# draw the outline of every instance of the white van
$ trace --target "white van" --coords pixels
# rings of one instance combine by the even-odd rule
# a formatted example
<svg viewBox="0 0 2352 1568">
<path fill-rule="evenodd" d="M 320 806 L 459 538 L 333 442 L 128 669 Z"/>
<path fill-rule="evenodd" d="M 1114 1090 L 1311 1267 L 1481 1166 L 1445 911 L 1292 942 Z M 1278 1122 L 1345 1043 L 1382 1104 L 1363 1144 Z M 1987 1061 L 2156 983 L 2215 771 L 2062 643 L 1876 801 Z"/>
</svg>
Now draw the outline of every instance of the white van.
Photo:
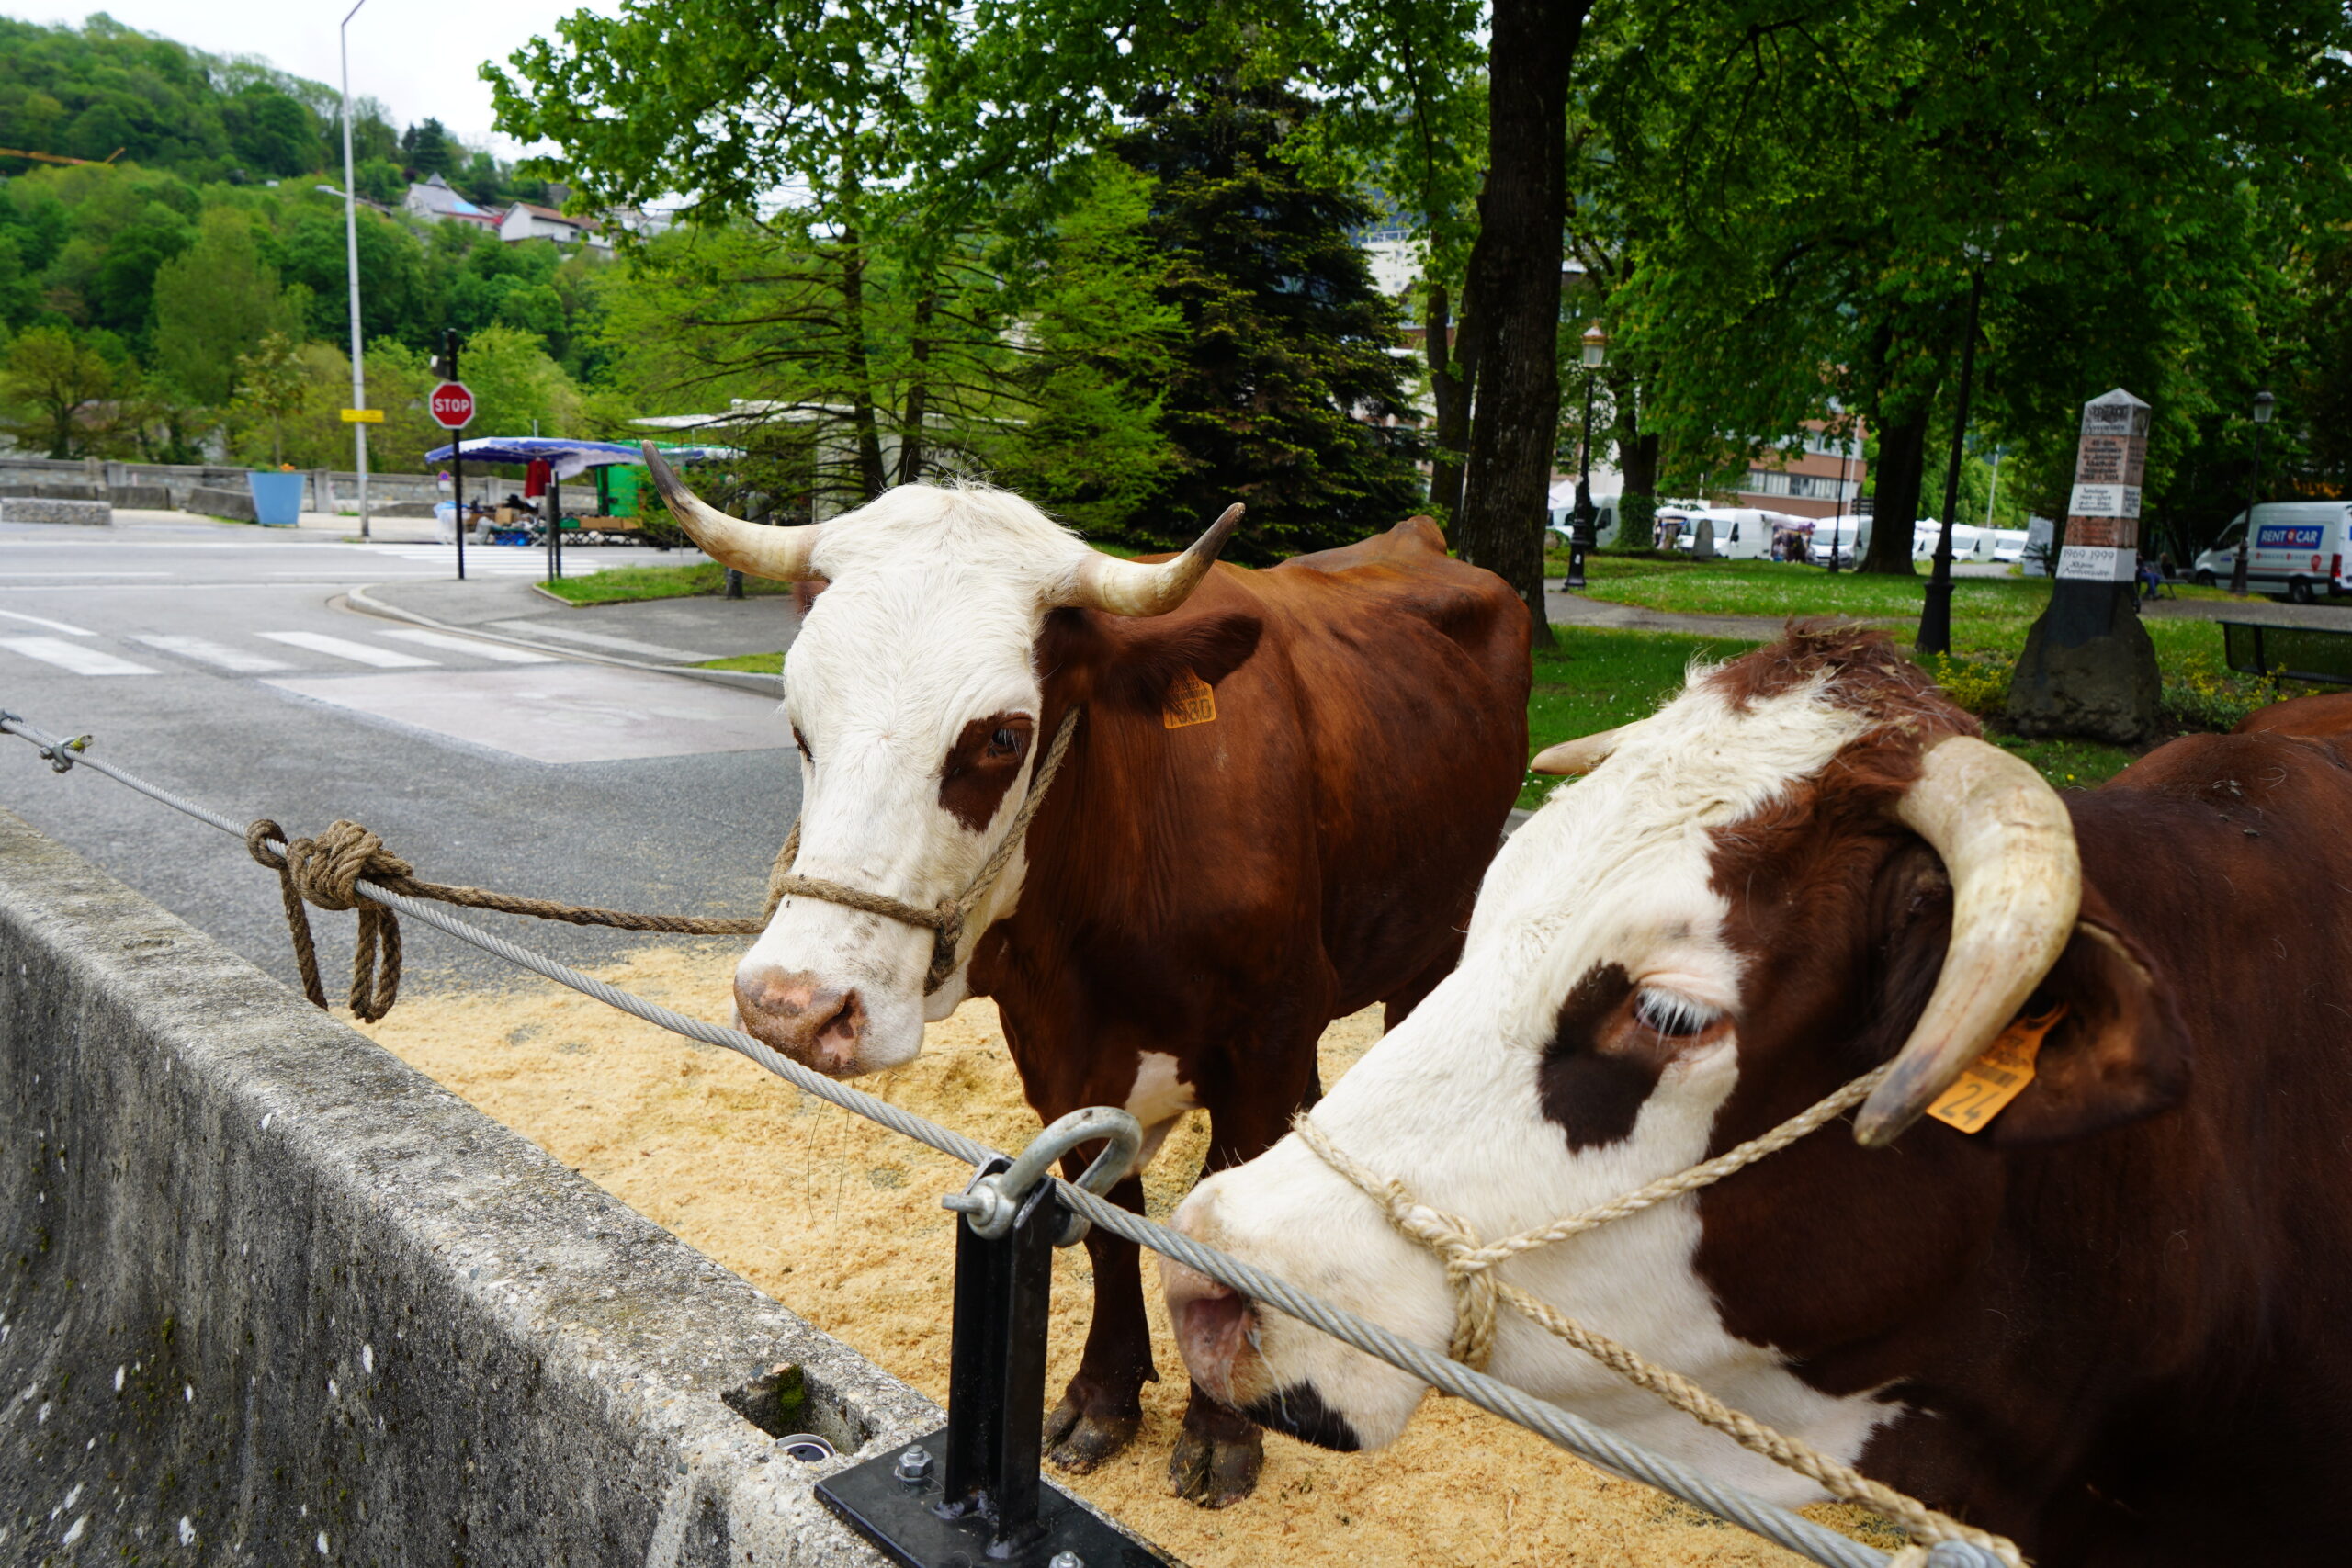
<svg viewBox="0 0 2352 1568">
<path fill-rule="evenodd" d="M 1958 563 L 1985 562 L 1993 559 L 1993 547 L 1989 530 L 1963 524 L 1954 524 L 1952 527 L 1952 559 Z M 1925 519 L 1915 523 L 1913 559 L 1922 561 L 1931 559 L 1939 544 L 1941 525 L 1939 519 Z"/>
<path fill-rule="evenodd" d="M 2311 603 L 2317 595 L 2352 592 L 2352 504 L 2341 501 L 2261 503 L 2253 508 L 2255 534 L 2247 559 L 2248 587 L 2252 592 L 2283 595 L 2296 603 Z M 2232 579 L 2237 547 L 2247 515 L 2242 512 L 2225 529 L 2217 543 L 2192 562 L 2188 575 L 2202 586 L 2226 585 Z"/>
<path fill-rule="evenodd" d="M 1700 521 L 1712 524 L 1716 557 L 1723 558 L 1747 559 L 1769 558 L 1776 523 L 1783 520 L 1781 514 L 1758 509 L 1661 508 L 1657 514 L 1659 521 L 1677 520 L 1681 524 L 1676 547 L 1687 551 L 1692 547 Z"/>
</svg>

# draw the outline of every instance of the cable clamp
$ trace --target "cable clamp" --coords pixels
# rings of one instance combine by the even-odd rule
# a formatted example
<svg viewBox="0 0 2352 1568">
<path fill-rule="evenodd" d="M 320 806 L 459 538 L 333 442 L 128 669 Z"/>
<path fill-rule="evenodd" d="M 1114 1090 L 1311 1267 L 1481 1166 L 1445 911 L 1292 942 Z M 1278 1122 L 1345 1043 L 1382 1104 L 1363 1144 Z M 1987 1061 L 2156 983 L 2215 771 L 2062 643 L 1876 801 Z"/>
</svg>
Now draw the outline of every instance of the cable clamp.
<svg viewBox="0 0 2352 1568">
<path fill-rule="evenodd" d="M 986 1240 L 1000 1240 L 1011 1232 L 1016 1216 L 1030 1191 L 1061 1157 L 1084 1144 L 1107 1139 L 1107 1145 L 1073 1185 L 1101 1197 L 1128 1174 L 1141 1147 L 1142 1133 L 1136 1117 L 1120 1109 L 1097 1106 L 1072 1111 L 1048 1125 L 1001 1173 L 978 1175 L 965 1191 L 942 1198 L 942 1206 L 963 1214 L 976 1235 Z M 1089 1227 L 1086 1220 L 1071 1214 L 1055 1246 L 1069 1247 L 1082 1238 Z"/>
</svg>

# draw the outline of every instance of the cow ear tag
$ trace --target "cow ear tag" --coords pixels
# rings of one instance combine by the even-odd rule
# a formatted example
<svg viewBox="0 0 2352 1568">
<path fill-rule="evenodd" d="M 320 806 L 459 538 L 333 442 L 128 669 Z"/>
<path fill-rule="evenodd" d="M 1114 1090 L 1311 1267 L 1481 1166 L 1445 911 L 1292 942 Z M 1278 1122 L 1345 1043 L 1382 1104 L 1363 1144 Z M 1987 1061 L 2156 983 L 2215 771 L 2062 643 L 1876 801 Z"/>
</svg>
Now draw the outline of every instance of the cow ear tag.
<svg viewBox="0 0 2352 1568">
<path fill-rule="evenodd" d="M 2041 1016 L 2015 1018 L 1970 1067 L 1928 1107 L 1927 1114 L 1965 1134 L 1980 1132 L 2033 1080 L 2041 1044 L 2049 1031 L 2067 1014 L 2068 1004 L 2061 1002 Z"/>
<path fill-rule="evenodd" d="M 1170 729 L 1213 722 L 1216 716 L 1214 691 L 1209 684 L 1187 669 L 1169 683 L 1163 701 L 1163 727 Z"/>
</svg>

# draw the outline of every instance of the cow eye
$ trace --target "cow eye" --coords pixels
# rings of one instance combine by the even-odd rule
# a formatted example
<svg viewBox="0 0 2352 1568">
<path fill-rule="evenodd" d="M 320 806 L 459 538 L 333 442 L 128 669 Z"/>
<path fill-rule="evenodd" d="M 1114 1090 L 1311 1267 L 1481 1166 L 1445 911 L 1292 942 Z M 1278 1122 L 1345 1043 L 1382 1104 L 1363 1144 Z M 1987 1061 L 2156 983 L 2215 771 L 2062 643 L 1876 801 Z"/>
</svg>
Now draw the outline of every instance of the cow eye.
<svg viewBox="0 0 2352 1568">
<path fill-rule="evenodd" d="M 990 739 L 989 751 L 993 755 L 1012 755 L 1018 750 L 1019 737 L 1012 728 L 1001 727 L 994 731 Z"/>
<path fill-rule="evenodd" d="M 1661 1038 L 1673 1039 L 1690 1038 L 1705 1032 L 1724 1017 L 1722 1010 L 1678 993 L 1657 989 L 1645 988 L 1636 995 L 1634 1016 L 1639 1024 Z"/>
</svg>

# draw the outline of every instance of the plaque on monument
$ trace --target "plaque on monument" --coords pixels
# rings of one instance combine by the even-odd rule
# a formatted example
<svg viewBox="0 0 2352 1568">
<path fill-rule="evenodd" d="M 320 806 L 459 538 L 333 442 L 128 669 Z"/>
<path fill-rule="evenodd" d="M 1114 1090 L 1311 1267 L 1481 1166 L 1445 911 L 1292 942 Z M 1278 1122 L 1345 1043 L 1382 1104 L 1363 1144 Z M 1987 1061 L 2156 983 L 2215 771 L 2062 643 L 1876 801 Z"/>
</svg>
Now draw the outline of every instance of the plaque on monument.
<svg viewBox="0 0 2352 1568">
<path fill-rule="evenodd" d="M 2069 511 L 2070 518 L 2095 517 L 2118 518 L 2135 518 L 2139 515 L 2142 492 L 2138 487 L 2118 484 L 2077 483 L 2073 487 Z"/>
<path fill-rule="evenodd" d="M 2085 434 L 2080 442 L 2076 477 L 2077 483 L 2117 484 L 2138 488 L 2143 481 L 2145 459 L 2145 438 L 2108 434 Z"/>
</svg>

